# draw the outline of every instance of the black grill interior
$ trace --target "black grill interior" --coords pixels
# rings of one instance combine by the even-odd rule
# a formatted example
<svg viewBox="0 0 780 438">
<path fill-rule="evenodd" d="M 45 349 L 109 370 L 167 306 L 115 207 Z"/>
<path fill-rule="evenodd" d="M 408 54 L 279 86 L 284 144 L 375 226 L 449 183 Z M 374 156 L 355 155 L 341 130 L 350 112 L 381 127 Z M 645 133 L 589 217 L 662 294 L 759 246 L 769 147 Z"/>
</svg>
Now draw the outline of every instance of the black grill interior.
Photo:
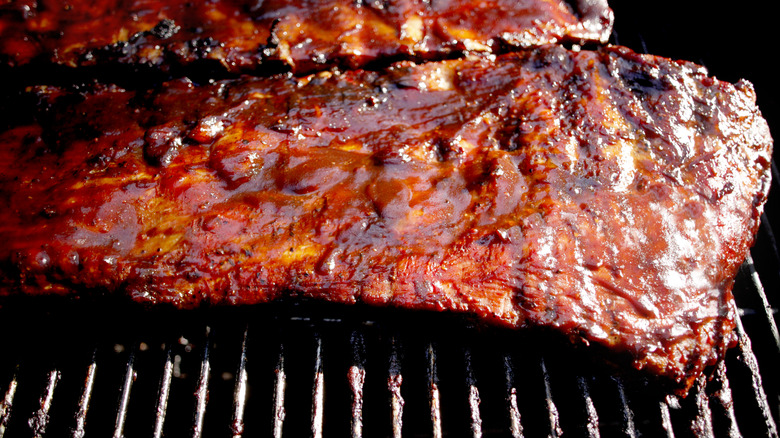
<svg viewBox="0 0 780 438">
<path fill-rule="evenodd" d="M 151 311 L 115 303 L 5 303 L 0 310 L 0 437 L 80 437 L 343 436 L 598 437 L 776 437 L 780 412 L 780 346 L 776 327 L 780 258 L 774 231 L 779 229 L 778 172 L 773 168 L 775 181 L 755 248 L 738 275 L 735 292 L 743 326 L 740 345 L 729 353 L 726 363 L 683 400 L 670 395 L 655 382 L 634 374 L 614 374 L 614 367 L 543 333 L 523 334 L 468 326 L 468 321 L 444 315 L 405 313 L 373 309 L 286 303 L 243 309 L 215 309 L 185 312 Z M 730 81 L 747 78 L 755 83 L 761 109 L 773 128 L 779 119 L 773 71 L 762 64 L 772 17 L 759 2 L 748 2 L 733 11 L 702 1 L 690 2 L 686 11 L 670 0 L 641 6 L 629 1 L 612 2 L 617 21 L 613 41 L 644 52 L 685 59 L 707 65 L 715 76 Z"/>
</svg>

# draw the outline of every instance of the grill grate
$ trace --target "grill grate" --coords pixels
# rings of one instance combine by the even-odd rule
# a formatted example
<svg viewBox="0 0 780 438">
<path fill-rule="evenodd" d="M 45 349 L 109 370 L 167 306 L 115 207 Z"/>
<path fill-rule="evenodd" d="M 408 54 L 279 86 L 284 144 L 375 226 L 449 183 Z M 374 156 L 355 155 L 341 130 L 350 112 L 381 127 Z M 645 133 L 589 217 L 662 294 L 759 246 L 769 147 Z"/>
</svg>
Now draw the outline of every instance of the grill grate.
<svg viewBox="0 0 780 438">
<path fill-rule="evenodd" d="M 232 437 L 239 438 L 243 435 L 244 427 L 244 415 L 248 384 L 248 376 L 246 368 L 247 356 L 247 345 L 248 327 L 244 332 L 240 358 L 233 401 L 233 419 L 231 427 Z"/>
<path fill-rule="evenodd" d="M 778 393 L 774 375 L 761 375 L 745 324 L 738 323 L 739 345 L 715 371 L 711 381 L 700 379 L 689 397 L 683 400 L 658 392 L 643 377 L 610 375 L 583 363 L 582 358 L 552 353 L 512 334 L 500 334 L 499 342 L 481 345 L 488 336 L 470 329 L 455 330 L 442 318 L 442 332 L 417 336 L 422 320 L 400 329 L 386 321 L 363 321 L 356 331 L 351 315 L 326 321 L 294 306 L 297 316 L 231 327 L 226 317 L 198 313 L 200 322 L 174 328 L 201 335 L 149 347 L 159 336 L 145 337 L 160 328 L 156 323 L 122 344 L 101 343 L 100 336 L 87 338 L 99 346 L 85 352 L 84 367 L 73 367 L 75 353 L 69 345 L 46 352 L 24 350 L 13 368 L 0 409 L 0 437 L 29 436 L 103 436 L 106 412 L 114 411 L 110 436 L 205 436 L 230 434 L 234 437 L 261 435 L 286 436 L 496 436 L 526 437 L 537 436 L 707 437 L 778 436 L 775 420 Z M 768 300 L 749 257 L 737 282 Z M 767 305 L 768 313 L 739 309 L 743 318 L 771 320 L 774 312 Z M 257 399 L 269 399 L 267 411 Z M 67 361 L 58 356 L 64 351 L 71 352 Z M 143 421 L 151 410 L 154 421 Z M 93 332 L 102 332 L 107 327 L 95 326 Z M 773 325 L 766 322 L 765 332 L 771 332 Z M 139 331 L 130 324 L 128 333 Z M 733 394 L 734 385 L 742 389 Z"/>
</svg>

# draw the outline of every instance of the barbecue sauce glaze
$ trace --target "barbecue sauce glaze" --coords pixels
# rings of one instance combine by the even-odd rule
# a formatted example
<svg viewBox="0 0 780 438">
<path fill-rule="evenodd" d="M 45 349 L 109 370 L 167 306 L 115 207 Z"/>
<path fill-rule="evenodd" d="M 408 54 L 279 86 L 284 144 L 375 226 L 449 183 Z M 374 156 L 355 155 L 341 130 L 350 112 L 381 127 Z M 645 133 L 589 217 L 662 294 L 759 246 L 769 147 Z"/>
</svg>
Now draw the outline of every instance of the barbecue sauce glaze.
<svg viewBox="0 0 780 438">
<path fill-rule="evenodd" d="M 188 308 L 206 304 L 252 304 L 293 296 L 333 301 L 465 313 L 488 323 L 514 327 L 547 327 L 571 337 L 633 354 L 636 366 L 670 378 L 685 392 L 697 374 L 734 340 L 732 281 L 753 239 L 768 189 L 771 139 L 749 83 L 727 84 L 708 77 L 702 68 L 616 48 L 575 52 L 552 46 L 491 59 L 475 58 L 420 64 L 401 62 L 383 71 L 323 72 L 308 76 L 245 77 L 202 84 L 180 78 L 149 91 L 132 91 L 105 84 L 74 92 L 50 86 L 31 89 L 40 99 L 33 122 L 0 133 L 0 286 L 0 294 L 122 294 L 140 302 Z"/>
</svg>

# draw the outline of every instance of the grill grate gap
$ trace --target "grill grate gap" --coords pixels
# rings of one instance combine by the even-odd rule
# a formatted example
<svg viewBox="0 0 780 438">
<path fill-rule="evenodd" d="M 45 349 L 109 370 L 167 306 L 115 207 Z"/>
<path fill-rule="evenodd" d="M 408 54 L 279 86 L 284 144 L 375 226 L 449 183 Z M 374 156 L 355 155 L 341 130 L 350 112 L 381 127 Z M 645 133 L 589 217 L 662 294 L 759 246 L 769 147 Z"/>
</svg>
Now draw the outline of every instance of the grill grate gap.
<svg viewBox="0 0 780 438">
<path fill-rule="evenodd" d="M 768 247 L 771 248 L 772 254 L 774 256 L 773 260 L 777 262 L 780 261 L 780 253 L 778 249 L 777 241 L 771 224 L 772 224 L 766 212 L 762 212 L 761 221 L 760 226 L 764 231 L 768 237 L 769 243 Z M 777 182 L 776 180 L 772 180 L 773 184 Z"/>
</svg>

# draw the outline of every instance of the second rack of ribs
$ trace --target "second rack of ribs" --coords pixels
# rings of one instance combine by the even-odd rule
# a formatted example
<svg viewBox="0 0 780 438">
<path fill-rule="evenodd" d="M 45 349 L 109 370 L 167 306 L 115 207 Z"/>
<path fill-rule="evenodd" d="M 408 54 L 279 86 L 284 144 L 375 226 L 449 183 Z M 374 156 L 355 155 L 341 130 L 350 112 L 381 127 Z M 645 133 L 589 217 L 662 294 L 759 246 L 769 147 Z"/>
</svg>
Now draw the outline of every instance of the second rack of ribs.
<svg viewBox="0 0 780 438">
<path fill-rule="evenodd" d="M 390 0 L 357 1 L 353 0 L 279 0 L 257 1 L 231 0 L 144 1 L 88 0 L 38 0 L 0 3 L 0 65 L 22 66 L 29 63 L 39 63 L 38 69 L 58 65 L 77 67 L 111 64 L 158 67 L 162 69 L 206 63 L 230 72 L 263 73 L 268 63 L 300 73 L 322 70 L 335 66 L 355 68 L 369 63 L 403 59 L 440 59 L 463 51 L 494 52 L 505 46 L 528 47 L 557 42 L 578 43 L 606 42 L 612 27 L 612 13 L 605 0 L 491 0 L 487 1 L 441 0 L 436 1 Z"/>
</svg>

